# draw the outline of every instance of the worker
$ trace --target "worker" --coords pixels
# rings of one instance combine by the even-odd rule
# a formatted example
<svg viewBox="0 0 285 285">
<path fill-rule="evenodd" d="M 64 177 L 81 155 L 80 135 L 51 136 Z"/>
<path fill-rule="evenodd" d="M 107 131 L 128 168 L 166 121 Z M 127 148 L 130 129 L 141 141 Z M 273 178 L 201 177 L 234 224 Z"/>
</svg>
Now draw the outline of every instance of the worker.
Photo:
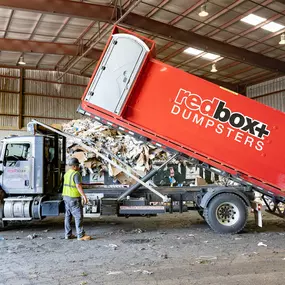
<svg viewBox="0 0 285 285">
<path fill-rule="evenodd" d="M 75 220 L 76 234 L 77 232 L 77 240 L 89 240 L 92 238 L 85 234 L 83 227 L 83 208 L 81 198 L 82 197 L 85 205 L 87 202 L 87 198 L 82 188 L 82 178 L 79 172 L 79 162 L 77 158 L 72 158 L 69 162 L 70 169 L 66 173 L 64 176 L 64 184 L 62 196 L 65 203 L 65 239 L 71 239 L 76 238 L 72 233 L 71 225 L 72 215 Z"/>
</svg>

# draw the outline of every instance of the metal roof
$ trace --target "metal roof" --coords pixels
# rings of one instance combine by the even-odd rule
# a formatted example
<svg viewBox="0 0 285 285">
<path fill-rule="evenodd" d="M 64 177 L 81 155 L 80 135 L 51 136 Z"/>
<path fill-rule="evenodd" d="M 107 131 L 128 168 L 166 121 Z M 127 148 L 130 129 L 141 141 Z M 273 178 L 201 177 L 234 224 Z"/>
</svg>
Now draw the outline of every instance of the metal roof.
<svg viewBox="0 0 285 285">
<path fill-rule="evenodd" d="M 120 24 L 155 40 L 157 44 L 157 55 L 158 59 L 189 72 L 218 83 L 228 84 L 229 86 L 248 85 L 285 74 L 285 45 L 279 44 L 281 34 L 285 32 L 285 1 L 261 0 L 250 1 L 240 0 L 212 0 L 208 1 L 200 0 L 93 0 L 89 1 L 49 0 L 0 0 L 0 65 L 5 66 L 17 66 L 20 56 L 24 56 L 26 67 L 31 68 L 67 71 L 78 74 L 90 76 L 109 35 L 105 35 L 99 42 L 98 38 L 122 16 L 126 14 Z M 251 14 L 264 18 L 262 22 L 256 25 L 240 21 L 246 16 Z M 265 29 L 266 25 L 273 22 L 282 25 L 280 30 L 273 32 Z M 204 52 L 194 55 L 183 52 L 190 47 Z M 200 17 L 201 5 L 206 5 L 208 16 Z M 211 60 L 204 57 L 208 53 L 219 55 L 219 59 Z M 215 62 L 218 72 L 211 72 L 211 66 Z M 84 57 L 80 57 L 89 47 L 90 51 Z"/>
</svg>

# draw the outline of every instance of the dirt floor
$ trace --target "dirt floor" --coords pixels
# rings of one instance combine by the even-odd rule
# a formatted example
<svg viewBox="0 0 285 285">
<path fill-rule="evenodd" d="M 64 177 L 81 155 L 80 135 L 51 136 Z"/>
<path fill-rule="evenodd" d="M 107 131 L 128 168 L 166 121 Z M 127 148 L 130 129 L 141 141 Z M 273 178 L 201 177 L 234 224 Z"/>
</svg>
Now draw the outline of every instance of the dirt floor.
<svg viewBox="0 0 285 285">
<path fill-rule="evenodd" d="M 28 225 L 13 225 L 0 232 L 0 285 L 36 284 L 62 285 L 117 284 L 115 285 L 136 284 L 144 285 L 151 284 L 177 285 L 182 284 L 270 284 L 283 284 L 285 261 L 285 224 L 283 220 L 267 214 L 264 215 L 264 226 L 261 230 L 255 226 L 252 215 L 244 232 L 237 235 L 221 235 L 213 233 L 196 212 L 180 214 L 167 214 L 152 218 L 122 218 L 110 217 L 98 219 L 85 219 L 85 230 L 97 239 L 89 241 L 63 240 L 63 217 L 47 219 L 41 222 L 34 222 Z"/>
</svg>

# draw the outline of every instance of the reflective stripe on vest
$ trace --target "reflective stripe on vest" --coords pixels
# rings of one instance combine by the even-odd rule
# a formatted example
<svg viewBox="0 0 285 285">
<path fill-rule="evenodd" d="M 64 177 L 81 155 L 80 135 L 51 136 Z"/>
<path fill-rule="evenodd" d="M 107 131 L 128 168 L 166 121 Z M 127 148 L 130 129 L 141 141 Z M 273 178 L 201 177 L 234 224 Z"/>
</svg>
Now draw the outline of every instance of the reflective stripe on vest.
<svg viewBox="0 0 285 285">
<path fill-rule="evenodd" d="M 76 184 L 74 181 L 74 175 L 80 172 L 71 169 L 69 170 L 68 170 L 64 176 L 64 184 L 63 191 L 62 195 L 64 196 L 68 196 L 74 198 L 80 197 L 81 195 L 77 189 Z"/>
</svg>

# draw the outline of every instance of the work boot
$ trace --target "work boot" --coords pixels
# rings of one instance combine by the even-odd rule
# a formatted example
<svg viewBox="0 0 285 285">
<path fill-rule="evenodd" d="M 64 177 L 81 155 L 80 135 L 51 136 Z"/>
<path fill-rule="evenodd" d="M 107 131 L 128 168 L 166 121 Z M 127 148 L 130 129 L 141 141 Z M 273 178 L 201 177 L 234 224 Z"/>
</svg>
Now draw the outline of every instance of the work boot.
<svg viewBox="0 0 285 285">
<path fill-rule="evenodd" d="M 91 236 L 85 235 L 83 237 L 79 238 L 76 239 L 79 240 L 84 241 L 87 240 L 91 240 Z"/>
<path fill-rule="evenodd" d="M 66 241 L 67 240 L 71 239 L 75 239 L 76 237 L 76 236 L 72 234 L 69 236 L 65 236 Z"/>
</svg>

